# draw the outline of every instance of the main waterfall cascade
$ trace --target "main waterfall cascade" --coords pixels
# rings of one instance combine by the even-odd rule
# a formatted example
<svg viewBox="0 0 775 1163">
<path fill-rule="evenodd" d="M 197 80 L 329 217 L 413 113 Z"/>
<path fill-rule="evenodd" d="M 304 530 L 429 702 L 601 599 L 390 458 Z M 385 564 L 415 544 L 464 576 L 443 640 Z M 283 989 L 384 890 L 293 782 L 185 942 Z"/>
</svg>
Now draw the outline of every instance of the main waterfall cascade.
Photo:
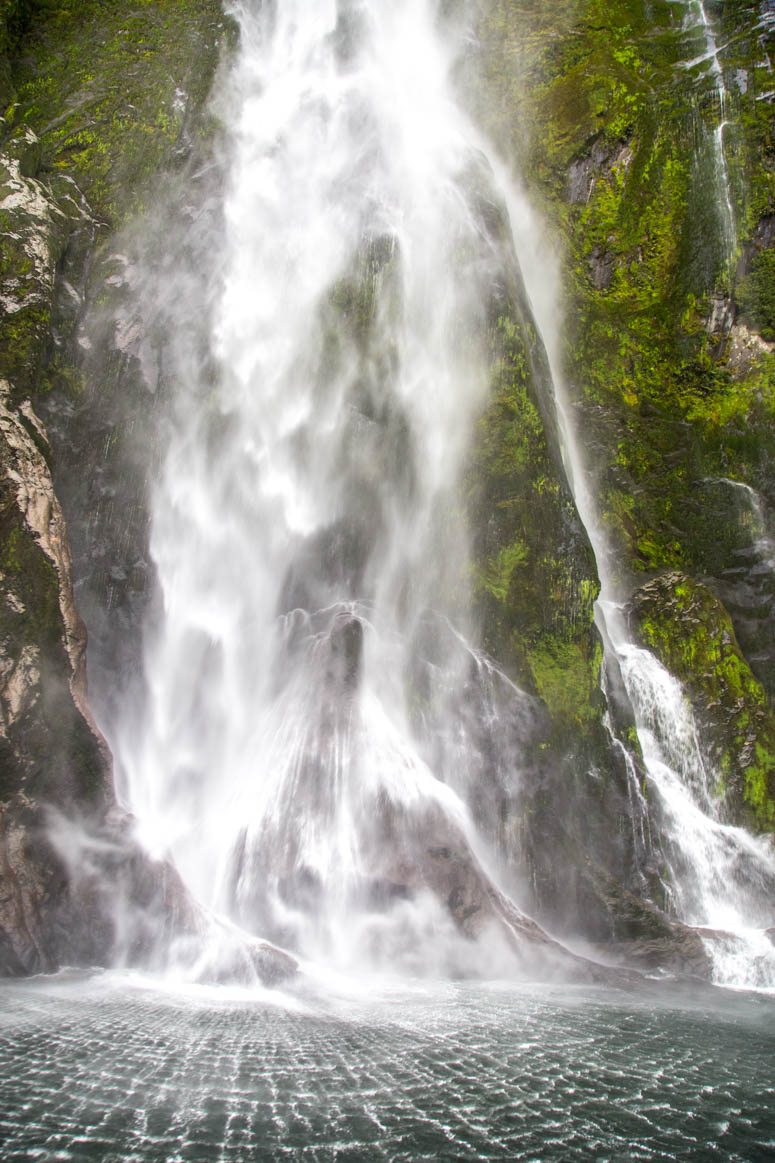
<svg viewBox="0 0 775 1163">
<path fill-rule="evenodd" d="M 546 260 L 535 260 L 536 221 L 454 98 L 450 73 L 467 40 L 466 26 L 428 0 L 260 4 L 245 0 L 232 8 L 242 31 L 240 53 L 220 99 L 229 124 L 223 235 L 205 241 L 218 254 L 201 314 L 209 335 L 197 351 L 173 341 L 167 375 L 175 385 L 164 462 L 153 491 L 152 552 L 162 595 L 146 635 L 145 692 L 136 709 L 107 724 L 122 790 L 150 851 L 170 854 L 196 899 L 246 930 L 339 965 L 390 964 L 415 972 L 494 971 L 511 955 L 498 921 L 513 914 L 495 885 L 514 893 L 487 824 L 492 780 L 518 780 L 535 705 L 478 650 L 469 606 L 468 545 L 459 487 L 475 419 L 486 402 L 489 376 L 488 313 L 496 288 L 519 286 L 514 249 L 499 226 L 507 207 L 525 283 L 552 367 L 568 477 L 596 554 L 603 587 L 599 608 L 601 631 L 632 703 L 650 790 L 657 797 L 676 914 L 689 924 L 728 931 L 725 940 L 707 938 L 719 982 L 775 985 L 775 953 L 763 935 L 775 868 L 766 846 L 720 821 L 681 689 L 653 657 L 630 641 L 562 381 L 555 307 Z M 470 927 L 469 894 L 494 904 L 483 928 Z M 186 298 L 164 305 L 171 319 L 191 308 Z"/>
<path fill-rule="evenodd" d="M 121 783 L 151 851 L 170 852 L 197 899 L 251 931 L 345 965 L 366 958 L 446 971 L 468 953 L 455 936 L 446 901 L 453 892 L 465 927 L 466 891 L 490 891 L 478 861 L 487 851 L 467 809 L 485 759 L 512 745 L 530 703 L 469 642 L 467 540 L 457 487 L 473 424 L 488 390 L 487 316 L 494 284 L 515 282 L 514 257 L 489 226 L 491 174 L 472 129 L 454 103 L 447 81 L 462 30 L 439 36 L 432 4 L 235 5 L 242 48 L 223 100 L 232 130 L 227 145 L 229 172 L 222 251 L 208 354 L 196 368 L 188 350 L 179 352 L 169 445 L 153 502 L 152 550 L 163 606 L 148 636 L 143 710 L 111 732 Z"/>
</svg>

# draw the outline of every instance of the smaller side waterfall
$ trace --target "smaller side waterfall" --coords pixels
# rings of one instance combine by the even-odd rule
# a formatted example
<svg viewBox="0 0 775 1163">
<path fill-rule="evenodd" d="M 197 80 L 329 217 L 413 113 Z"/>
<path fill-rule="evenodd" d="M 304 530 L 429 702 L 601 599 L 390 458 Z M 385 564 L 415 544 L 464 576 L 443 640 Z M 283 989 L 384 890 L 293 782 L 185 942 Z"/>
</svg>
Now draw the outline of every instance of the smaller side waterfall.
<svg viewBox="0 0 775 1163">
<path fill-rule="evenodd" d="M 650 652 L 629 641 L 621 606 L 601 601 L 601 611 L 635 715 L 640 745 L 650 787 L 657 794 L 651 806 L 659 827 L 669 867 L 664 878 L 674 912 L 687 924 L 712 931 L 705 939 L 719 983 L 749 987 L 771 987 L 775 982 L 775 948 L 764 932 L 772 923 L 772 902 L 775 897 L 775 862 L 769 840 L 754 838 L 742 828 L 728 825 L 720 818 L 721 802 L 714 791 L 714 775 L 704 758 L 696 722 L 681 686 Z"/>
<path fill-rule="evenodd" d="M 703 52 L 684 63 L 684 68 L 697 71 L 709 80 L 715 97 L 715 126 L 712 132 L 711 161 L 717 188 L 717 202 L 721 212 L 721 228 L 728 262 L 733 261 L 737 250 L 737 230 L 725 144 L 725 135 L 729 127 L 728 114 L 728 94 L 719 55 L 720 51 L 713 25 L 708 16 L 704 0 L 685 0 L 686 12 L 683 25 L 687 34 L 700 36 L 703 46 Z"/>
<path fill-rule="evenodd" d="M 726 477 L 706 479 L 703 484 L 715 486 L 729 491 L 739 499 L 741 514 L 741 523 L 747 527 L 750 533 L 751 551 L 758 563 L 759 571 L 770 576 L 775 572 L 775 540 L 770 532 L 770 525 L 762 496 L 748 484 Z"/>
<path fill-rule="evenodd" d="M 580 435 L 563 377 L 556 270 L 529 204 L 503 171 L 499 179 L 509 191 L 509 209 L 517 250 L 532 306 L 549 357 L 567 475 L 596 556 L 601 583 L 597 615 L 610 665 L 620 674 L 633 714 L 646 777 L 643 789 L 638 786 L 637 763 L 628 763 L 633 798 L 647 808 L 653 826 L 658 829 L 668 865 L 662 872 L 670 907 L 681 921 L 702 931 L 718 984 L 744 987 L 775 988 L 775 948 L 764 931 L 773 924 L 772 901 L 775 896 L 775 858 L 770 844 L 720 820 L 720 804 L 713 790 L 719 781 L 705 762 L 690 706 L 679 684 L 651 653 L 632 641 L 615 581 L 615 562 L 595 504 L 594 478 L 585 465 Z M 644 851 L 645 837 L 637 833 L 633 838 L 635 852 Z M 636 829 L 640 813 L 633 812 Z"/>
</svg>

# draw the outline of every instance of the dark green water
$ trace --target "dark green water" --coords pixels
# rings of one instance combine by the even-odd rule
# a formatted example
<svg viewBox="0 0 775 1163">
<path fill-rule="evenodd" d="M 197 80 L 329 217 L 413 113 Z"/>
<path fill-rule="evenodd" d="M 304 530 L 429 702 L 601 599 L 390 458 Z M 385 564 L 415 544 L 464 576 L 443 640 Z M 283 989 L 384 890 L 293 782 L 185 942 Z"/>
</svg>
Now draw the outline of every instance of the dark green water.
<svg viewBox="0 0 775 1163">
<path fill-rule="evenodd" d="M 1 1160 L 206 1161 L 292 1159 L 315 1160 L 437 1160 L 514 1159 L 549 1160 L 762 1160 L 775 1158 L 775 998 L 655 988 L 635 997 L 614 991 L 470 985 L 387 986 L 348 997 L 341 986 L 278 1004 L 268 998 L 205 990 L 167 992 L 111 975 L 44 979 L 3 985 L 0 991 L 0 1152 Z"/>
</svg>

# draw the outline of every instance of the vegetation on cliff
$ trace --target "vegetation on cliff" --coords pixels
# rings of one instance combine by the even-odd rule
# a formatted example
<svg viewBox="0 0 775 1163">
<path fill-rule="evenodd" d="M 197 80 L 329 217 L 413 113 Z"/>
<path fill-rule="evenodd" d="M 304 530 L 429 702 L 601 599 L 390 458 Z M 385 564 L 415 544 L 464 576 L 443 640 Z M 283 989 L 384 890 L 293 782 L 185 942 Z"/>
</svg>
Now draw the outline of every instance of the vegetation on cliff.
<svg viewBox="0 0 775 1163">
<path fill-rule="evenodd" d="M 771 59 L 775 29 L 765 5 L 741 2 L 705 5 L 715 31 L 720 73 L 715 70 L 710 31 L 701 25 L 699 5 L 631 0 L 593 0 L 562 5 L 560 13 L 528 0 L 496 0 L 481 7 L 483 90 L 477 95 L 477 112 L 506 156 L 514 159 L 563 245 L 566 327 L 566 369 L 586 446 L 587 466 L 597 479 L 601 511 L 624 596 L 645 578 L 678 569 L 704 583 L 727 608 L 742 654 L 768 704 L 775 690 L 774 579 L 761 558 L 775 496 L 771 467 L 775 444 L 775 357 L 770 349 L 775 195 Z M 775 806 L 770 785 L 760 785 L 759 826 L 770 827 Z M 671 606 L 675 643 L 692 637 L 679 609 Z M 758 764 L 751 748 L 736 757 L 754 783 Z"/>
<path fill-rule="evenodd" d="M 49 395 L 74 399 L 83 387 L 75 332 L 88 300 L 96 247 L 145 203 L 150 175 L 179 163 L 204 123 L 192 121 L 211 83 L 223 21 L 218 3 L 114 3 L 96 0 L 71 5 L 52 0 L 4 0 L 0 12 L 0 564 L 0 974 L 54 969 L 63 962 L 105 962 L 118 938 L 113 921 L 115 898 L 143 895 L 154 908 L 169 890 L 165 868 L 152 872 L 115 810 L 109 754 L 93 723 L 86 698 L 84 628 L 74 603 L 69 539 L 51 477 L 56 459 L 38 415 Z M 101 857 L 70 866 L 86 820 Z M 60 814 L 78 821 L 63 850 L 54 843 L 51 823 Z M 98 454 L 84 430 L 82 458 Z"/>
</svg>

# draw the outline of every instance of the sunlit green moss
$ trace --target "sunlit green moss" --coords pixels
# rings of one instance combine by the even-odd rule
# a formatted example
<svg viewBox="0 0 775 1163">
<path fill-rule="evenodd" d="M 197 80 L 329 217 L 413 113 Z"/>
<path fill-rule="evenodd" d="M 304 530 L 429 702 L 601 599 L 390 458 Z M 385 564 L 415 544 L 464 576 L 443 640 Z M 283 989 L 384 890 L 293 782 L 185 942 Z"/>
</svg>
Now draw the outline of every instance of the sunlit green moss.
<svg viewBox="0 0 775 1163">
<path fill-rule="evenodd" d="M 490 402 L 479 422 L 470 476 L 471 508 L 475 543 L 474 594 L 481 613 L 486 647 L 509 666 L 520 682 L 540 696 L 553 714 L 558 731 L 598 720 L 600 715 L 599 674 L 600 658 L 593 609 L 598 590 L 592 555 L 561 474 L 559 458 L 553 455 L 546 423 L 542 415 L 529 345 L 532 336 L 516 314 L 500 314 L 494 322 L 491 338 L 492 365 Z"/>
<path fill-rule="evenodd" d="M 636 597 L 636 627 L 642 640 L 684 685 L 701 726 L 702 740 L 722 777 L 717 792 L 731 798 L 732 806 L 744 812 L 755 827 L 768 830 L 775 822 L 775 718 L 764 689 L 741 652 L 730 617 L 716 597 L 705 586 L 681 574 L 671 574 L 643 588 Z"/>
<path fill-rule="evenodd" d="M 42 137 L 45 166 L 73 175 L 99 217 L 115 224 L 143 206 L 150 177 L 169 162 L 177 147 L 184 148 L 185 113 L 208 93 L 216 63 L 217 40 L 228 37 L 219 0 L 131 0 L 119 5 L 109 0 L 81 0 L 77 5 L 51 0 L 29 22 L 26 37 L 14 73 L 20 117 Z"/>
</svg>

